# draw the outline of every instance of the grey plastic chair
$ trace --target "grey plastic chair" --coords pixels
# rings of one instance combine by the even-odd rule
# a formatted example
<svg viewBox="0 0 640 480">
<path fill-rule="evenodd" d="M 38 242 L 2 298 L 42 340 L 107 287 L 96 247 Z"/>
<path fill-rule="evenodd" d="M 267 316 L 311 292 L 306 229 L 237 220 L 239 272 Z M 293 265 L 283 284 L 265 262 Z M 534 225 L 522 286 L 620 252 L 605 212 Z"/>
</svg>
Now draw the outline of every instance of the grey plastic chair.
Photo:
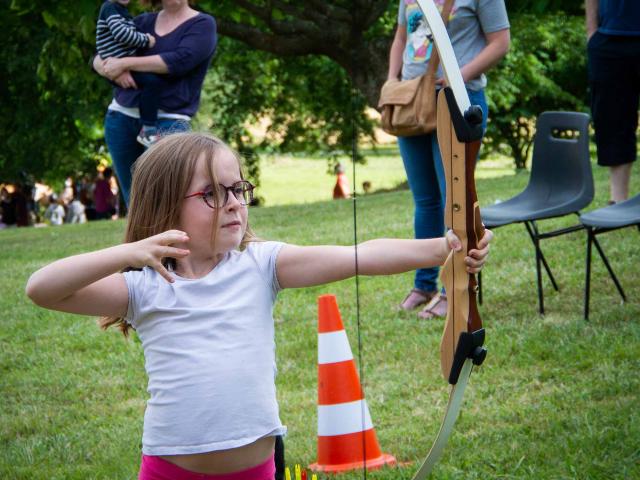
<svg viewBox="0 0 640 480">
<path fill-rule="evenodd" d="M 481 208 L 481 214 L 484 223 L 489 229 L 515 223 L 523 223 L 535 247 L 539 309 L 540 314 L 544 314 L 544 303 L 541 270 L 542 263 L 555 290 L 559 290 L 554 277 L 540 247 L 540 241 L 579 230 L 583 228 L 580 224 L 571 227 L 543 233 L 538 230 L 537 221 L 573 214 L 579 215 L 579 211 L 591 203 L 594 195 L 594 191 L 589 149 L 589 116 L 583 113 L 573 112 L 544 112 L 537 118 L 532 159 L 532 167 L 529 182 L 524 191 L 510 199 L 498 204 Z M 482 283 L 479 275 L 479 299 L 482 303 Z"/>
<path fill-rule="evenodd" d="M 623 290 L 598 241 L 595 235 L 615 230 L 632 226 L 637 226 L 640 231 L 640 193 L 627 201 L 601 208 L 584 214 L 580 216 L 580 220 L 586 229 L 588 234 L 586 260 L 585 300 L 584 309 L 584 319 L 588 320 L 589 312 L 590 290 L 591 262 L 592 244 L 595 244 L 596 248 L 608 271 L 621 297 L 623 302 L 627 300 Z"/>
</svg>

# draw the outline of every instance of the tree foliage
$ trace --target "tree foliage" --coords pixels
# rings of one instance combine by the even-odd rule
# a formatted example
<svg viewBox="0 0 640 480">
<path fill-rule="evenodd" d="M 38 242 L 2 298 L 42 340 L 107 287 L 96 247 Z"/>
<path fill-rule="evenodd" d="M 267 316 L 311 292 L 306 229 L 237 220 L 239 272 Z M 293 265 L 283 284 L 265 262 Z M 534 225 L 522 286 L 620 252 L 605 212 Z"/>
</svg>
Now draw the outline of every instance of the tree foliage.
<svg viewBox="0 0 640 480">
<path fill-rule="evenodd" d="M 315 56 L 293 57 L 281 57 L 258 51 L 226 37 L 221 43 L 217 60 L 207 77 L 203 91 L 204 100 L 197 120 L 206 127 L 231 142 L 244 155 L 254 181 L 257 176 L 256 153 L 265 151 L 314 153 L 323 152 L 334 161 L 337 156 L 349 152 L 354 131 L 362 137 L 373 137 L 373 123 L 365 114 L 366 101 L 352 86 L 344 70 L 326 58 Z M 263 131 L 255 133 L 257 124 Z"/>
<path fill-rule="evenodd" d="M 489 75 L 488 94 L 490 105 L 490 120 L 485 144 L 492 150 L 500 151 L 513 157 L 516 168 L 524 168 L 532 143 L 536 116 L 546 110 L 586 110 L 587 90 L 585 36 L 582 18 L 564 15 L 541 15 L 523 14 L 512 19 L 512 46 L 509 54 Z"/>
<path fill-rule="evenodd" d="M 398 0 L 200 0 L 198 7 L 216 16 L 221 36 L 218 52 L 206 80 L 198 123 L 215 131 L 249 156 L 249 172 L 257 179 L 256 151 L 324 151 L 329 159 L 350 149 L 354 127 L 363 135 L 371 135 L 373 126 L 364 111 L 367 106 L 375 106 L 380 85 L 386 77 L 388 51 L 396 20 Z M 16 181 L 23 170 L 40 179 L 54 179 L 95 167 L 95 154 L 103 147 L 102 117 L 110 98 L 108 83 L 90 70 L 88 63 L 94 51 L 95 24 L 100 2 L 89 0 L 1 0 L 0 5 L 0 26 L 4 34 L 0 40 L 0 179 Z M 508 8 L 512 23 L 513 46 L 506 60 L 490 74 L 489 90 L 492 112 L 487 145 L 511 154 L 522 167 L 530 138 L 530 123 L 542 110 L 562 108 L 583 109 L 585 87 L 582 0 L 508 0 Z M 252 135 L 251 124 L 268 121 L 263 136 Z"/>
<path fill-rule="evenodd" d="M 84 168 L 95 161 L 91 158 L 100 143 L 101 132 L 94 127 L 108 97 L 108 85 L 91 73 L 87 63 L 93 49 L 96 4 L 92 2 L 29 2 L 25 0 L 13 0 L 0 2 L 0 24 L 3 34 L 0 52 L 0 75 L 3 79 L 0 95 L 0 134 L 3 139 L 0 151 L 0 177 L 6 180 L 18 180 L 24 171 L 36 177 L 52 180 Z"/>
<path fill-rule="evenodd" d="M 234 0 L 204 0 L 199 3 L 204 9 L 213 13 L 217 20 L 220 33 L 242 42 L 255 50 L 266 51 L 281 57 L 320 55 L 332 60 L 346 72 L 355 86 L 365 97 L 370 105 L 375 105 L 387 69 L 388 53 L 397 10 L 397 0 L 272 0 L 268 1 Z"/>
<path fill-rule="evenodd" d="M 535 117 L 544 110 L 555 109 L 581 110 L 585 108 L 586 76 L 582 19 L 584 5 L 581 0 L 510 0 L 507 6 L 511 16 L 513 41 L 510 53 L 500 66 L 491 72 L 488 93 L 493 114 L 486 141 L 486 151 L 498 150 L 513 156 L 517 168 L 524 167 L 531 143 Z M 314 0 L 265 2 L 244 0 L 237 2 L 203 2 L 216 14 L 222 32 L 252 48 L 272 52 L 282 58 L 293 55 L 321 55 L 340 65 L 372 107 L 376 106 L 379 89 L 386 76 L 389 43 L 395 24 L 397 1 L 335 1 L 319 2 Z M 375 19 L 360 12 L 367 8 L 379 16 Z M 354 51 L 366 53 L 366 58 L 356 55 Z M 328 35 L 333 41 L 325 41 Z"/>
<path fill-rule="evenodd" d="M 511 14 L 516 14 L 525 13 L 538 15 L 543 14 L 547 15 L 561 12 L 573 16 L 580 16 L 584 14 L 584 0 L 506 0 L 507 8 Z"/>
</svg>

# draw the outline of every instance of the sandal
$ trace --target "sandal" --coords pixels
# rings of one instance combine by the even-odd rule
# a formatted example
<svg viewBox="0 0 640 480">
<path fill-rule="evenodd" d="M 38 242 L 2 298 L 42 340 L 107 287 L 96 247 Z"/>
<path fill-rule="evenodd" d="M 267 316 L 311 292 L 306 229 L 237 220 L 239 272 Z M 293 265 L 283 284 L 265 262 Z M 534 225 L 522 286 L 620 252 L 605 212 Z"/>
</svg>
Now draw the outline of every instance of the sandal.
<svg viewBox="0 0 640 480">
<path fill-rule="evenodd" d="M 418 317 L 422 319 L 433 319 L 442 317 L 446 317 L 448 304 L 447 303 L 447 298 L 445 294 L 436 294 L 426 306 L 418 313 Z"/>
<path fill-rule="evenodd" d="M 433 299 L 437 295 L 437 291 L 424 291 L 419 289 L 413 288 L 405 298 L 399 306 L 400 309 L 407 311 L 413 310 L 420 306 L 425 304 Z"/>
</svg>

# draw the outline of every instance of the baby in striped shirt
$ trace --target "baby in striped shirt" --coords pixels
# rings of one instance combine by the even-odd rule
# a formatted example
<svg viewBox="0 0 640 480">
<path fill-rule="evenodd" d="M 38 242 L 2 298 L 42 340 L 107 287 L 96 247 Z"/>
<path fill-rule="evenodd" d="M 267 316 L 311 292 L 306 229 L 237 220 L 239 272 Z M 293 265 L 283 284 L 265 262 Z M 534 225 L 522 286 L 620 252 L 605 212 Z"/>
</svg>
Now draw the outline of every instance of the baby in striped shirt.
<svg viewBox="0 0 640 480">
<path fill-rule="evenodd" d="M 99 55 L 103 60 L 110 57 L 120 57 L 136 56 L 138 49 L 145 48 L 152 49 L 157 41 L 153 35 L 144 33 L 138 30 L 131 15 L 126 8 L 131 0 L 106 0 L 100 10 L 96 31 L 96 47 Z M 158 91 L 160 79 L 156 74 L 137 72 L 131 72 L 136 84 L 141 90 L 139 106 L 142 127 L 136 140 L 147 147 L 158 139 L 157 121 L 158 105 Z"/>
</svg>

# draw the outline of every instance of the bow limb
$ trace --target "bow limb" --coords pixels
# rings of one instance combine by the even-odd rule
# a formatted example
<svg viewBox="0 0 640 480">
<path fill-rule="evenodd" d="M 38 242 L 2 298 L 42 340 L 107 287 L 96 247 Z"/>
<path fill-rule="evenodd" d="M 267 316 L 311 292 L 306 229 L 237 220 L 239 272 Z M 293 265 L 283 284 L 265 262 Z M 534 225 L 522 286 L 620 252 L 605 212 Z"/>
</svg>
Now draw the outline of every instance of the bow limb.
<svg viewBox="0 0 640 480">
<path fill-rule="evenodd" d="M 427 456 L 419 469 L 414 476 L 412 480 L 422 480 L 426 479 L 440 458 L 444 450 L 447 441 L 452 431 L 459 414 L 462 404 L 464 393 L 471 371 L 472 363 L 469 359 L 463 367 L 458 382 L 452 388 L 450 394 L 446 412 L 438 434 Z"/>
<path fill-rule="evenodd" d="M 452 90 L 457 104 L 461 112 L 466 112 L 471 105 L 457 60 L 445 26 L 440 13 L 432 0 L 416 0 L 425 17 L 433 36 L 433 41 L 437 49 L 446 81 Z"/>
</svg>

